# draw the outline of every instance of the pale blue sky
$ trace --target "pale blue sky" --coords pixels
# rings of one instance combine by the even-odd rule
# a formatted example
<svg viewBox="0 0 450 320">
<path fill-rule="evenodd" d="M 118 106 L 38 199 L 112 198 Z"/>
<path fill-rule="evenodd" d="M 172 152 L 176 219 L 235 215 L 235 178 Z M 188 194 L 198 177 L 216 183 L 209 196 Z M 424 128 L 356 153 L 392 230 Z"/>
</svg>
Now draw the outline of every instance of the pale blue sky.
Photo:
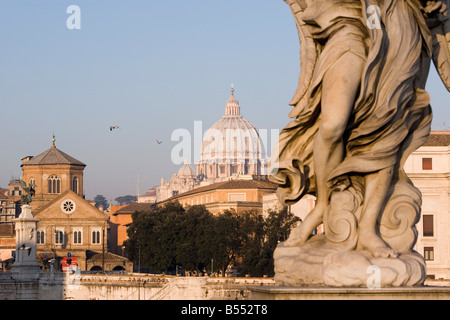
<svg viewBox="0 0 450 320">
<path fill-rule="evenodd" d="M 109 201 L 120 195 L 136 194 L 136 182 L 139 174 L 141 194 L 159 183 L 161 177 L 168 179 L 179 167 L 171 162 L 171 150 L 178 143 L 169 141 L 173 131 L 181 127 L 193 132 L 195 121 L 202 121 L 204 131 L 221 117 L 230 94 L 230 84 L 234 83 L 243 116 L 259 129 L 281 129 L 288 122 L 289 102 L 297 85 L 299 70 L 299 46 L 296 28 L 288 6 L 281 0 L 177 1 L 125 0 L 0 0 L 0 7 L 0 126 L 0 187 L 6 187 L 11 176 L 21 177 L 20 158 L 29 155 L 37 155 L 50 147 L 54 131 L 58 148 L 85 163 L 85 193 L 89 200 L 102 193 Z M 438 78 L 433 66 L 428 86 L 435 115 L 434 127 L 450 126 L 450 96 Z M 81 8 L 81 30 L 68 30 L 66 8 L 73 3 Z M 121 129 L 109 132 L 109 125 L 118 125 Z M 159 146 L 155 139 L 164 141 Z"/>
</svg>

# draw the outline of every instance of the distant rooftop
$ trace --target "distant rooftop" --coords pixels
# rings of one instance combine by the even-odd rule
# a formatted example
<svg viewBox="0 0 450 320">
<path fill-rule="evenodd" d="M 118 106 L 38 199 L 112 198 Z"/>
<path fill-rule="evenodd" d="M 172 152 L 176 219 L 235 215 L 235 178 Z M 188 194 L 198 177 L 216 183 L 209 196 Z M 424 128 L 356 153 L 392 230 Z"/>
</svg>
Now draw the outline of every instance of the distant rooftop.
<svg viewBox="0 0 450 320">
<path fill-rule="evenodd" d="M 166 202 L 174 200 L 186 196 L 214 190 L 233 189 L 265 189 L 276 190 L 277 186 L 276 184 L 271 182 L 268 180 L 230 180 L 205 186 L 197 188 L 175 196 L 166 200 L 161 202 Z"/>
<path fill-rule="evenodd" d="M 154 204 L 148 203 L 135 203 L 137 202 L 130 204 L 116 211 L 113 215 L 122 214 L 131 214 L 137 211 L 150 211 L 153 205 Z"/>
<path fill-rule="evenodd" d="M 79 166 L 86 166 L 85 164 L 78 160 L 68 155 L 55 147 L 54 141 L 53 144 L 50 149 L 49 149 L 35 157 L 27 157 L 23 159 L 22 158 L 23 162 L 22 166 L 35 165 L 48 165 L 65 164 Z M 28 158 L 28 161 L 23 160 Z"/>
<path fill-rule="evenodd" d="M 450 131 L 432 131 L 430 135 L 428 140 L 427 141 L 424 145 L 425 146 L 449 146 L 450 144 Z"/>
</svg>

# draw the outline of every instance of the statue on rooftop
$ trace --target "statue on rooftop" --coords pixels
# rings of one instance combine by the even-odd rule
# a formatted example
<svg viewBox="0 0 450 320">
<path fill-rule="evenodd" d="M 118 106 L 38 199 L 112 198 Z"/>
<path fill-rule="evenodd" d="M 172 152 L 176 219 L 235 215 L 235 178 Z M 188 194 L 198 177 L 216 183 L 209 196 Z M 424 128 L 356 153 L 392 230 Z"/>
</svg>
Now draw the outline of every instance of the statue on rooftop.
<svg viewBox="0 0 450 320">
<path fill-rule="evenodd" d="M 281 285 L 366 286 L 369 267 L 375 265 L 381 269 L 381 286 L 415 286 L 423 284 L 426 275 L 424 258 L 412 249 L 418 237 L 415 226 L 420 216 L 421 195 L 404 172 L 403 165 L 410 154 L 426 142 L 430 132 L 432 116 L 429 94 L 424 90 L 432 59 L 446 88 L 450 91 L 450 24 L 447 1 L 391 0 L 284 0 L 289 4 L 299 30 L 301 70 L 298 88 L 291 103 L 293 108 L 289 115 L 293 119 L 282 131 L 271 160 L 271 180 L 279 185 L 277 192 L 280 202 L 287 205 L 294 204 L 308 193 L 317 196 L 316 206 L 306 218 L 275 251 L 275 281 Z M 320 224 L 324 225 L 325 234 L 311 237 L 312 232 Z"/>
</svg>

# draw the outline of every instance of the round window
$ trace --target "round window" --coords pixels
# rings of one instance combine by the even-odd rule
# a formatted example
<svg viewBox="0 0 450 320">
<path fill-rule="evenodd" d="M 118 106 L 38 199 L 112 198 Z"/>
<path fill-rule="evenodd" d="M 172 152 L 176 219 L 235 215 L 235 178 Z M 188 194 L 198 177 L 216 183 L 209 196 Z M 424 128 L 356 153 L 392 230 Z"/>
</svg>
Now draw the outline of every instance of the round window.
<svg viewBox="0 0 450 320">
<path fill-rule="evenodd" d="M 75 211 L 76 207 L 76 205 L 74 201 L 70 200 L 64 200 L 61 205 L 61 208 L 64 213 L 69 214 L 73 213 Z"/>
</svg>

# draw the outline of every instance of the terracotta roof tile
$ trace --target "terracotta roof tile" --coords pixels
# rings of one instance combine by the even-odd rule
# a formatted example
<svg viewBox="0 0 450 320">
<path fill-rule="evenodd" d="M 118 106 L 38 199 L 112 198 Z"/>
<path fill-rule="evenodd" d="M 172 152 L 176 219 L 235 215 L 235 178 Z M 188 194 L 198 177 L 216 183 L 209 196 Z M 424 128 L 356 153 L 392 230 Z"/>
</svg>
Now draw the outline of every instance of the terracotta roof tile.
<svg viewBox="0 0 450 320">
<path fill-rule="evenodd" d="M 265 189 L 276 190 L 277 185 L 273 183 L 268 180 L 231 180 L 209 185 L 207 186 L 197 188 L 175 196 L 164 201 L 163 202 L 174 200 L 182 197 L 200 193 L 202 192 L 206 192 L 214 190 L 233 189 Z"/>
<path fill-rule="evenodd" d="M 116 211 L 113 215 L 122 214 L 129 214 L 133 213 L 137 211 L 147 211 L 151 210 L 152 206 L 154 206 L 154 204 L 148 203 L 133 203 L 120 209 Z"/>
<path fill-rule="evenodd" d="M 450 132 L 442 131 L 444 132 L 432 132 L 429 137 L 428 141 L 423 145 L 426 146 L 449 146 L 450 144 Z"/>
<path fill-rule="evenodd" d="M 85 164 L 74 158 L 70 156 L 58 149 L 54 146 L 44 152 L 24 163 L 22 166 L 35 165 L 46 165 L 65 164 L 81 166 L 86 166 Z"/>
<path fill-rule="evenodd" d="M 87 260 L 91 262 L 96 261 L 102 261 L 103 259 L 103 253 L 94 252 L 94 251 L 87 250 L 86 253 Z M 112 261 L 128 261 L 128 259 L 122 256 L 117 255 L 110 252 L 105 252 L 105 261 L 111 262 Z"/>
</svg>

